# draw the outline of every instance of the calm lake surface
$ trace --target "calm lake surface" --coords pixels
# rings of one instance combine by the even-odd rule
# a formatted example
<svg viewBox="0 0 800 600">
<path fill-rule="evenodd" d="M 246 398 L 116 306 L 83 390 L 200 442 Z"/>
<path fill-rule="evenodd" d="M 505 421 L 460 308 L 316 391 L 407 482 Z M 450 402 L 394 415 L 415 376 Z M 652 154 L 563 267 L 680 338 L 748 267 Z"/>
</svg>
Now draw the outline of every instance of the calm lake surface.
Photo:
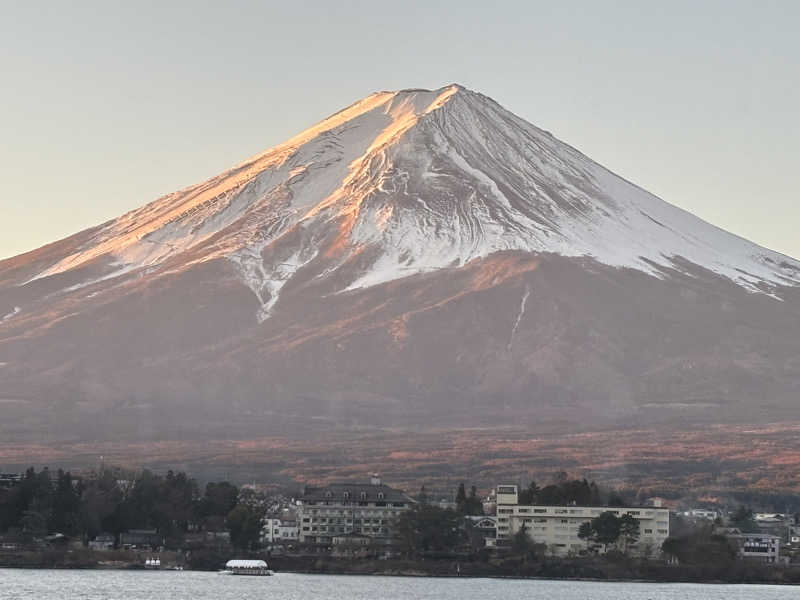
<svg viewBox="0 0 800 600">
<path fill-rule="evenodd" d="M 550 600 L 664 600 L 668 599 L 693 600 L 796 600 L 800 595 L 799 588 L 789 586 L 628 583 L 611 583 L 566 581 L 347 576 L 280 573 L 273 577 L 224 576 L 205 572 L 168 572 L 79 570 L 32 570 L 0 569 L 0 599 L 71 600 L 194 600 L 198 599 L 221 600 L 312 600 L 316 599 L 355 600 L 524 600 L 540 598 Z"/>
</svg>

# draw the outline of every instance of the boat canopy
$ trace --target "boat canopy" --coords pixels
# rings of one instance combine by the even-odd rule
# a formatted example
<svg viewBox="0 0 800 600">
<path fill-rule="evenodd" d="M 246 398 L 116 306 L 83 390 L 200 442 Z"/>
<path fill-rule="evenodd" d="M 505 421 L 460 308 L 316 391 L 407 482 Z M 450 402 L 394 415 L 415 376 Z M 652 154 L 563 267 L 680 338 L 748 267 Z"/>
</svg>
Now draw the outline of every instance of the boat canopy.
<svg viewBox="0 0 800 600">
<path fill-rule="evenodd" d="M 231 569 L 267 569 L 267 563 L 262 560 L 253 560 L 235 559 L 233 560 L 229 560 L 226 564 L 226 568 Z"/>
</svg>

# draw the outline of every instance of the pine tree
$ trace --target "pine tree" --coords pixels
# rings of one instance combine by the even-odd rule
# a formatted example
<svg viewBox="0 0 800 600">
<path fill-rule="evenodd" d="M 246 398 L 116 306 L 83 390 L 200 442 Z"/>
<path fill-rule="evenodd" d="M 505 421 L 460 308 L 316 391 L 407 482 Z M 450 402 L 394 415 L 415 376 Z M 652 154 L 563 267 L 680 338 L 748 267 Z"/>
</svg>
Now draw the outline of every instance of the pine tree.
<svg viewBox="0 0 800 600">
<path fill-rule="evenodd" d="M 456 510 L 464 515 L 465 509 L 467 498 L 465 487 L 465 485 L 462 481 L 459 485 L 455 500 L 456 504 Z"/>
</svg>

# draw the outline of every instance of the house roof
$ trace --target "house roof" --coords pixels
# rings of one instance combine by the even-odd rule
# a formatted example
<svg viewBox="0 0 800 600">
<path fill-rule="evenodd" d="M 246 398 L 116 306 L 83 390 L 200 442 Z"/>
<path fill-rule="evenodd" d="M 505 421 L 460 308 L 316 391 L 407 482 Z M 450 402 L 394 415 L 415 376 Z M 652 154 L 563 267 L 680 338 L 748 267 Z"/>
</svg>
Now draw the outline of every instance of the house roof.
<svg viewBox="0 0 800 600">
<path fill-rule="evenodd" d="M 402 491 L 390 487 L 384 484 L 335 483 L 325 486 L 307 486 L 301 499 L 304 503 L 309 502 L 317 502 L 334 501 L 342 503 L 347 503 L 363 501 L 409 502 L 415 502 Z"/>
</svg>

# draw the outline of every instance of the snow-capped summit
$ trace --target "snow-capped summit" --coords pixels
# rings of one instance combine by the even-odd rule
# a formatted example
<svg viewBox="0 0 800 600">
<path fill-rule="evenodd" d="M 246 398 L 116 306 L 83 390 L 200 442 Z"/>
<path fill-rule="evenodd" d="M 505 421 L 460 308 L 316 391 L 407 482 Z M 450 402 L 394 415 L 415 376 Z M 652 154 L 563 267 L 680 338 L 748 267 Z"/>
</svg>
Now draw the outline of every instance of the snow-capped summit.
<svg viewBox="0 0 800 600">
<path fill-rule="evenodd" d="M 455 84 L 435 90 L 414 89 L 374 93 L 279 145 L 206 182 L 169 195 L 106 224 L 81 246 L 35 275 L 32 280 L 69 271 L 97 259 L 108 264 L 101 278 L 114 278 L 127 273 L 157 269 L 177 260 L 183 265 L 225 257 L 235 263 L 242 279 L 259 299 L 263 320 L 279 300 L 281 287 L 299 271 L 325 256 L 325 272 L 330 276 L 359 257 L 358 266 L 339 277 L 343 290 L 360 288 L 442 268 L 457 267 L 499 251 L 510 250 L 591 258 L 613 267 L 630 267 L 661 277 L 664 268 L 683 270 L 688 261 L 753 290 L 770 291 L 774 286 L 800 284 L 800 264 L 719 229 L 627 182 L 542 130 L 522 120 L 487 97 Z M 96 277 L 67 286 L 73 288 L 97 281 Z"/>
<path fill-rule="evenodd" d="M 168 195 L 109 222 L 0 264 L 0 401 L 15 430 L 0 429 L 7 436 L 47 430 L 55 435 L 162 436 L 244 433 L 344 424 L 482 426 L 489 424 L 604 422 L 623 419 L 640 424 L 723 418 L 730 420 L 776 419 L 795 410 L 800 363 L 800 263 L 721 230 L 635 186 L 485 96 L 455 84 L 438 89 L 373 93 L 294 137 L 205 182 Z"/>
</svg>

